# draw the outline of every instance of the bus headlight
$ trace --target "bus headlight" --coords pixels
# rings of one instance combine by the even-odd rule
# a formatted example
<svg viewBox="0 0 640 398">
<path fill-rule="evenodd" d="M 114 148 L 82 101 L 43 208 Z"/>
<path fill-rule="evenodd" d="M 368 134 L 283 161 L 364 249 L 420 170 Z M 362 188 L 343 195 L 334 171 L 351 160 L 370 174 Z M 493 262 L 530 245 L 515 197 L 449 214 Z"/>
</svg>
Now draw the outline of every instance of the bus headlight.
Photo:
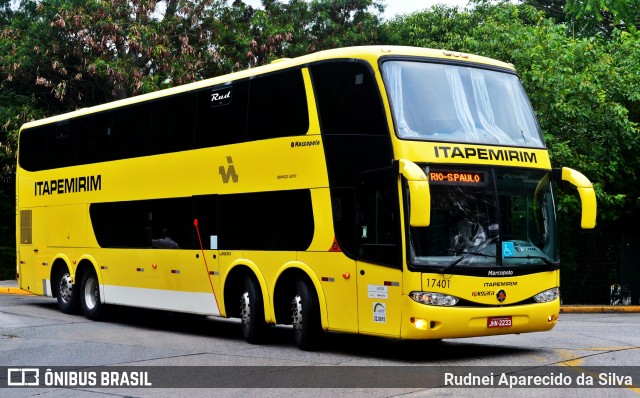
<svg viewBox="0 0 640 398">
<path fill-rule="evenodd" d="M 458 303 L 459 299 L 457 297 L 445 294 L 432 292 L 414 292 L 409 293 L 409 297 L 413 300 L 419 303 L 423 304 L 439 306 L 454 306 Z"/>
<path fill-rule="evenodd" d="M 555 288 L 552 288 L 537 294 L 534 297 L 535 300 L 540 303 L 543 303 L 552 301 L 556 299 L 560 296 L 560 292 L 558 287 L 553 287 Z"/>
</svg>

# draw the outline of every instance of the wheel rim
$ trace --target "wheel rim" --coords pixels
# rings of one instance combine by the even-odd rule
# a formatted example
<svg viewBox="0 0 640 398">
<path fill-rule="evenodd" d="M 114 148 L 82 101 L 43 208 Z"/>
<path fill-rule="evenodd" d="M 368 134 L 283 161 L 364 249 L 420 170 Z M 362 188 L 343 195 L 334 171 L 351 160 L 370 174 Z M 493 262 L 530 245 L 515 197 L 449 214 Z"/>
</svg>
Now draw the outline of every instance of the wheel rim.
<svg viewBox="0 0 640 398">
<path fill-rule="evenodd" d="M 58 294 L 61 300 L 65 303 L 69 303 L 71 299 L 72 295 L 72 291 L 73 287 L 72 280 L 69 273 L 64 273 L 61 277 L 59 283 L 58 290 Z"/>
<path fill-rule="evenodd" d="M 303 324 L 302 311 L 302 300 L 300 295 L 296 295 L 292 301 L 292 323 L 294 331 L 301 332 Z"/>
<path fill-rule="evenodd" d="M 86 307 L 90 310 L 95 308 L 97 304 L 99 295 L 97 279 L 93 277 L 87 279 L 84 291 L 84 295 Z"/>
<path fill-rule="evenodd" d="M 249 325 L 251 321 L 251 317 L 250 302 L 249 293 L 245 291 L 241 297 L 241 320 L 243 325 Z"/>
</svg>

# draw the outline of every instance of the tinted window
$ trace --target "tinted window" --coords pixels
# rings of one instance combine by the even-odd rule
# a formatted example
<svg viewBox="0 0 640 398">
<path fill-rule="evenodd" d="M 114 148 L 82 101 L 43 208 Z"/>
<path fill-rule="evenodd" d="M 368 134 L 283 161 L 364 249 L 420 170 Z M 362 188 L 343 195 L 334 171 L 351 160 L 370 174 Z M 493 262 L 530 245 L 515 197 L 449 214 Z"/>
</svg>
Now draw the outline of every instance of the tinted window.
<svg viewBox="0 0 640 398">
<path fill-rule="evenodd" d="M 71 166 L 76 164 L 77 133 L 74 122 L 66 121 L 39 127 L 22 131 L 19 142 L 20 148 L 20 165 L 27 170 L 36 171 L 51 168 L 57 168 Z"/>
<path fill-rule="evenodd" d="M 76 142 L 76 131 L 67 120 L 66 122 L 62 122 L 50 127 L 48 131 L 48 149 L 47 153 L 48 161 L 48 167 L 53 168 L 57 168 L 69 166 L 75 164 Z M 45 157 L 45 154 L 40 155 Z"/>
<path fill-rule="evenodd" d="M 80 118 L 73 122 L 77 125 L 78 139 L 78 149 L 77 160 L 78 164 L 86 164 L 107 161 L 111 159 L 111 150 L 112 112 L 107 112 Z"/>
<path fill-rule="evenodd" d="M 206 195 L 189 198 L 177 198 L 90 204 L 90 215 L 95 235 L 99 245 L 106 248 L 148 248 L 157 247 L 157 241 L 168 236 L 182 249 L 200 249 L 200 241 L 204 249 L 212 249 L 216 242 L 219 249 L 272 250 L 305 250 L 312 242 L 314 225 L 310 191 L 306 190 L 297 190 L 220 196 L 214 195 Z M 194 225 L 194 219 L 198 219 L 198 230 Z"/>
<path fill-rule="evenodd" d="M 295 250 L 302 251 L 307 249 L 313 239 L 314 225 L 310 191 L 306 190 L 297 190 L 293 191 L 284 191 L 229 195 L 220 196 L 220 247 L 226 249 L 265 250 Z"/>
<path fill-rule="evenodd" d="M 118 110 L 114 115 L 113 122 L 113 127 L 111 131 L 112 150 L 111 154 L 113 159 L 123 159 L 144 156 L 149 154 L 149 141 L 151 114 L 151 105 L 147 103 L 145 104 L 140 104 Z"/>
<path fill-rule="evenodd" d="M 192 94 L 182 94 L 154 101 L 152 105 L 151 135 L 150 146 L 150 150 L 151 154 L 156 154 L 183 151 L 193 148 L 196 106 L 196 97 Z"/>
<path fill-rule="evenodd" d="M 171 248 L 190 249 L 200 249 L 199 241 L 194 225 L 194 217 L 198 219 L 204 249 L 209 249 L 210 236 L 216 234 L 217 228 L 216 222 L 217 204 L 215 195 L 192 198 L 178 198 L 91 204 L 90 209 L 91 220 L 98 243 L 102 247 L 145 248 L 169 248 L 161 244 L 160 240 L 164 240 L 168 237 L 178 245 Z"/>
<path fill-rule="evenodd" d="M 32 171 L 115 160 L 208 147 L 225 145 L 269 138 L 306 134 L 309 127 L 307 104 L 304 83 L 301 70 L 297 69 L 211 87 L 197 92 L 175 95 L 41 127 L 23 130 L 20 140 L 20 163 L 23 168 Z"/>
<path fill-rule="evenodd" d="M 246 139 L 246 125 L 248 93 L 249 82 L 247 80 L 213 87 L 200 91 L 196 94 L 197 98 L 196 137 L 196 147 L 200 148 L 224 145 L 242 142 Z"/>
<path fill-rule="evenodd" d="M 250 80 L 249 111 L 248 140 L 257 140 L 271 138 L 306 134 L 309 128 L 308 111 L 304 83 L 301 70 L 297 69 L 258 77 Z"/>
<path fill-rule="evenodd" d="M 386 135 L 388 131 L 384 112 L 378 88 L 371 69 L 367 65 L 356 62 L 343 61 L 318 64 L 310 67 L 313 79 L 314 89 L 317 99 L 323 134 L 353 134 Z"/>
<path fill-rule="evenodd" d="M 48 151 L 47 142 L 47 132 L 50 126 L 42 126 L 21 131 L 19 142 L 19 158 L 20 164 L 25 170 L 34 171 L 45 169 L 47 166 L 47 155 Z"/>
</svg>

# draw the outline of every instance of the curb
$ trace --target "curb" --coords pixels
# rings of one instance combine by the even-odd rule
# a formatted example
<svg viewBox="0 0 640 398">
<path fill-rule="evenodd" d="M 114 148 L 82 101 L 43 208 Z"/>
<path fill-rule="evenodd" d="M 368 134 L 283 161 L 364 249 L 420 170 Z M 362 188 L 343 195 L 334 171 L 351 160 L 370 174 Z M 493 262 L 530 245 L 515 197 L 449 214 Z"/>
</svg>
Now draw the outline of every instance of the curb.
<svg viewBox="0 0 640 398">
<path fill-rule="evenodd" d="M 33 294 L 25 290 L 15 287 L 0 287 L 0 294 L 19 295 L 33 295 Z"/>
<path fill-rule="evenodd" d="M 640 313 L 640 306 L 611 306 L 583 305 L 573 305 L 569 306 L 561 306 L 560 312 L 563 313 Z"/>
</svg>

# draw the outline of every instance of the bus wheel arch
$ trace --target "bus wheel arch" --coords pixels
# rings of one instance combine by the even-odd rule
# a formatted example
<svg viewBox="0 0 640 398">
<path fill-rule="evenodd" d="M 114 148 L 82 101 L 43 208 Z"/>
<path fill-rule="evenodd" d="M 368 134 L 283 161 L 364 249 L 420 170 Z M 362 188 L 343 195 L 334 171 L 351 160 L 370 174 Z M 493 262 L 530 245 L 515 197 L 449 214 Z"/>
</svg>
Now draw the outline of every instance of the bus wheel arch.
<svg viewBox="0 0 640 398">
<path fill-rule="evenodd" d="M 276 285 L 274 293 L 274 310 L 277 322 L 284 324 L 291 324 L 293 327 L 294 339 L 298 347 L 303 350 L 310 350 L 316 347 L 322 330 L 321 296 L 313 281 L 306 272 L 297 268 L 290 268 L 281 274 Z"/>
<path fill-rule="evenodd" d="M 77 288 L 77 284 L 72 271 L 66 262 L 63 259 L 59 258 L 53 261 L 50 277 L 52 296 L 56 298 L 60 311 L 67 314 L 72 314 L 78 312 L 79 304 Z"/>
<path fill-rule="evenodd" d="M 267 323 L 265 315 L 267 298 L 265 294 L 265 290 L 262 286 L 257 276 L 253 270 L 247 266 L 240 265 L 235 267 L 230 271 L 225 279 L 224 286 L 224 299 L 226 316 L 239 318 L 241 322 L 244 340 L 252 344 L 256 344 L 261 342 L 265 336 L 267 328 Z"/>
</svg>

